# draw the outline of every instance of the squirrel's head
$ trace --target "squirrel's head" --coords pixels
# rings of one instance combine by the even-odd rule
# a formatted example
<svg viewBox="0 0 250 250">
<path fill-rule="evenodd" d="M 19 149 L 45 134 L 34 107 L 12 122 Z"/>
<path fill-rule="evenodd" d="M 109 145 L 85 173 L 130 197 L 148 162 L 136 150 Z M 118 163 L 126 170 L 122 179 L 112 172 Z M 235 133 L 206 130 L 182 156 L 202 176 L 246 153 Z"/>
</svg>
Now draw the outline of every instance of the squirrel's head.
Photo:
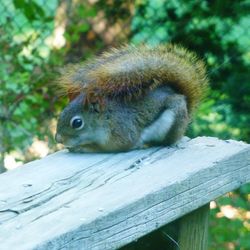
<svg viewBox="0 0 250 250">
<path fill-rule="evenodd" d="M 59 117 L 57 126 L 57 130 L 55 138 L 57 142 L 65 145 L 65 146 L 73 151 L 95 151 L 99 149 L 102 145 L 106 143 L 107 139 L 107 135 L 106 128 L 105 119 L 103 119 L 103 112 L 100 112 L 99 105 L 98 103 L 91 103 L 86 106 L 86 94 L 79 94 L 75 99 L 71 101 L 68 105 L 62 112 Z"/>
</svg>

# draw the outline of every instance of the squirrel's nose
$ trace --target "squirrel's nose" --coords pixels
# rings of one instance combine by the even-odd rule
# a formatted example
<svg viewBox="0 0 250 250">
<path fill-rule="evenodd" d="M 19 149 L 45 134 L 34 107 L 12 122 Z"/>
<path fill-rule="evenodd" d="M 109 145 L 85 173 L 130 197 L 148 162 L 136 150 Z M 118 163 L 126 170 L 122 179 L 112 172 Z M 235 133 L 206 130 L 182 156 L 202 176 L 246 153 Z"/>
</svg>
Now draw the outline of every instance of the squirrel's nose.
<svg viewBox="0 0 250 250">
<path fill-rule="evenodd" d="M 56 142 L 61 143 L 63 142 L 63 139 L 61 135 L 57 133 L 56 132 L 55 138 Z"/>
</svg>

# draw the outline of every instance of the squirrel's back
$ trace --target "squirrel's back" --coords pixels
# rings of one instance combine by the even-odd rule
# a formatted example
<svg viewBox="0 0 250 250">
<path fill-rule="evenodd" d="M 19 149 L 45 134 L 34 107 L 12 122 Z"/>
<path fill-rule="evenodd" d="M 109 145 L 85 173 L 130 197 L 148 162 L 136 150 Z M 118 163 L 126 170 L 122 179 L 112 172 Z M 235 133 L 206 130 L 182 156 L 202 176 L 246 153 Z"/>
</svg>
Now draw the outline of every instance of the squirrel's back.
<svg viewBox="0 0 250 250">
<path fill-rule="evenodd" d="M 81 65 L 72 66 L 68 68 L 61 78 L 59 79 L 59 83 L 65 93 L 76 94 L 83 92 L 90 95 L 115 97 L 119 98 L 136 97 L 143 96 L 143 93 L 163 85 L 169 86 L 178 93 L 182 94 L 186 97 L 189 113 L 191 113 L 204 94 L 208 84 L 205 71 L 204 63 L 200 60 L 194 54 L 179 46 L 168 44 L 170 45 L 162 45 L 152 48 L 144 45 L 140 46 L 125 46 L 119 49 L 112 49 L 98 57 Z"/>
</svg>

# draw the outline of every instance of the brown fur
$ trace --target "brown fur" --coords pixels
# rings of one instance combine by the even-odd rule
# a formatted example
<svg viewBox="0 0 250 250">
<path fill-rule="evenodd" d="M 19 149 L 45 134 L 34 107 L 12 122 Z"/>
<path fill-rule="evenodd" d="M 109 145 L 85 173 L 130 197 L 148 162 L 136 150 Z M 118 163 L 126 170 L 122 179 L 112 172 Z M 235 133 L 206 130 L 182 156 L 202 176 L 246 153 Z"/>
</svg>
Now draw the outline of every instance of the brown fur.
<svg viewBox="0 0 250 250">
<path fill-rule="evenodd" d="M 63 75 L 58 81 L 62 93 L 66 94 L 75 95 L 81 92 L 85 93 L 89 96 L 104 96 L 121 98 L 140 97 L 145 91 L 154 89 L 161 85 L 167 85 L 171 87 L 177 92 L 186 96 L 189 113 L 191 113 L 198 103 L 206 91 L 208 84 L 206 77 L 204 64 L 194 54 L 179 46 L 168 44 L 170 45 L 163 45 L 153 48 L 143 45 L 138 47 L 132 46 L 125 46 L 119 49 L 112 49 L 98 57 L 90 62 L 68 67 Z"/>
</svg>

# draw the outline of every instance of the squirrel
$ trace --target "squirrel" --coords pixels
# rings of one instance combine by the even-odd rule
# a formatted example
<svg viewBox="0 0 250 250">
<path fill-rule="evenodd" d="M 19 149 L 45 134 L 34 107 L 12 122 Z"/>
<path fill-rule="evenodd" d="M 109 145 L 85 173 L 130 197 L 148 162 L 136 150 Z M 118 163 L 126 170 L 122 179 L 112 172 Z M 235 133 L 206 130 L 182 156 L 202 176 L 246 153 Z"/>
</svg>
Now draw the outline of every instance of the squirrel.
<svg viewBox="0 0 250 250">
<path fill-rule="evenodd" d="M 117 49 L 112 49 L 98 57 L 83 64 L 69 66 L 58 80 L 59 89 L 61 94 L 68 94 L 70 102 L 59 116 L 55 138 L 58 143 L 62 143 L 72 152 L 110 152 L 125 151 L 144 148 L 149 146 L 170 145 L 178 141 L 184 134 L 194 111 L 207 90 L 208 84 L 204 63 L 193 53 L 180 46 L 170 44 L 151 47 L 144 45 L 137 46 L 127 45 Z"/>
</svg>

